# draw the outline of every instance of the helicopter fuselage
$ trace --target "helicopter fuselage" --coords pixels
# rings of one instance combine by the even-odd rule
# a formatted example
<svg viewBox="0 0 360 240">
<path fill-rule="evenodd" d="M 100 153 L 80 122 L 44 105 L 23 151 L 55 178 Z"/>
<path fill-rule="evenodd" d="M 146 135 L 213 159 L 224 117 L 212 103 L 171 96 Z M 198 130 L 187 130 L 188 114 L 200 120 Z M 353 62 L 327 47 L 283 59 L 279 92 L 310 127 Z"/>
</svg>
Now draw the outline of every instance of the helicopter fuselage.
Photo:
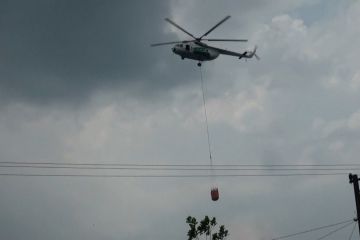
<svg viewBox="0 0 360 240">
<path fill-rule="evenodd" d="M 216 59 L 220 54 L 232 56 L 237 57 L 240 59 L 244 58 L 246 59 L 254 57 L 259 60 L 260 59 L 256 52 L 256 45 L 253 51 L 249 51 L 239 52 L 231 51 L 213 46 L 207 45 L 202 41 L 217 42 L 247 42 L 247 39 L 235 39 L 213 38 L 204 38 L 215 29 L 231 17 L 228 15 L 211 28 L 205 33 L 199 37 L 195 37 L 194 35 L 190 33 L 173 21 L 168 18 L 165 18 L 165 21 L 177 28 L 192 38 L 192 40 L 174 41 L 168 42 L 164 42 L 151 44 L 152 47 L 175 44 L 172 49 L 173 53 L 177 54 L 183 59 L 187 58 L 199 61 L 197 65 L 200 67 L 203 61 L 208 61 Z"/>
<path fill-rule="evenodd" d="M 207 45 L 202 43 L 201 45 L 194 42 L 190 42 L 186 43 L 182 43 L 174 45 L 172 49 L 173 52 L 181 57 L 182 59 L 186 58 L 201 61 L 208 61 L 216 59 L 219 55 L 220 54 L 217 50 L 210 48 L 207 47 Z"/>
</svg>

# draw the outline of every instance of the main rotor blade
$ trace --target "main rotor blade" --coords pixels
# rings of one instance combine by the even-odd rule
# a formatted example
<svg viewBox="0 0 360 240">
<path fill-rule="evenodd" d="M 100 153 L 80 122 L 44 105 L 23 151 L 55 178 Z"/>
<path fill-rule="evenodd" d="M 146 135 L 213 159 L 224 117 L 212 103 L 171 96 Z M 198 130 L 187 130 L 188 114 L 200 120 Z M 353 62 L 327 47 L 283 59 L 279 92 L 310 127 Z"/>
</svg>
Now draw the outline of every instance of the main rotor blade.
<svg viewBox="0 0 360 240">
<path fill-rule="evenodd" d="M 245 39 L 201 39 L 204 41 L 217 41 L 232 42 L 246 42 L 249 40 Z"/>
<path fill-rule="evenodd" d="M 224 22 L 230 18 L 230 15 L 227 16 L 219 22 L 213 27 L 200 37 L 200 39 L 204 37 L 205 36 L 206 36 L 216 28 Z"/>
<path fill-rule="evenodd" d="M 174 22 L 168 18 L 165 18 L 165 22 L 166 21 L 179 29 L 188 35 L 195 39 L 196 39 L 196 37 L 184 29 Z"/>
<path fill-rule="evenodd" d="M 192 42 L 195 40 L 186 40 L 184 41 L 174 41 L 168 42 L 156 43 L 149 45 L 152 47 L 160 46 L 164 45 L 168 45 L 172 44 L 183 43 Z"/>
</svg>

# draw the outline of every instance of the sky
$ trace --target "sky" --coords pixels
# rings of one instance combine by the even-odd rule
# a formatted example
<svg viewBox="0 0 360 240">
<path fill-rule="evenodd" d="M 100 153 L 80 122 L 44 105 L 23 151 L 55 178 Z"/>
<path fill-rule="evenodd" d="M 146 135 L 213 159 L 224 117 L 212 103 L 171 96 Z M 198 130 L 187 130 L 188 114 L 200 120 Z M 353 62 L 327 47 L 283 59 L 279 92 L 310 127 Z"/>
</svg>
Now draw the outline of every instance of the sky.
<svg viewBox="0 0 360 240">
<path fill-rule="evenodd" d="M 108 1 L 0 0 L 0 162 L 17 162 L 153 164 L 209 164 L 200 79 L 200 70 L 192 60 L 183 60 L 171 52 L 171 46 L 151 48 L 150 43 L 188 39 L 186 35 L 164 21 L 168 17 L 195 35 L 200 36 L 228 14 L 232 17 L 208 36 L 216 38 L 247 38 L 247 43 L 222 43 L 217 46 L 241 52 L 257 46 L 260 59 L 241 60 L 224 55 L 211 62 L 205 62 L 201 68 L 207 91 L 207 109 L 214 164 L 337 164 L 356 163 L 360 145 L 360 92 L 359 49 L 360 2 L 355 0 L 273 0 L 209 1 L 201 0 Z M 345 174 L 336 176 L 177 178 L 96 178 L 0 176 L 0 238 L 9 240 L 80 239 L 178 240 L 187 238 L 186 216 L 191 215 L 200 219 L 206 215 L 213 216 L 230 231 L 230 239 L 266 240 L 291 233 L 355 218 L 355 206 L 352 186 Z M 13 169 L 1 168 L 0 173 L 77 174 L 134 174 L 130 171 L 110 170 Z M 218 186 L 221 199 L 217 203 L 210 200 L 210 186 Z M 349 238 L 350 226 L 326 239 Z M 323 231 L 296 239 L 316 239 L 327 232 Z"/>
</svg>

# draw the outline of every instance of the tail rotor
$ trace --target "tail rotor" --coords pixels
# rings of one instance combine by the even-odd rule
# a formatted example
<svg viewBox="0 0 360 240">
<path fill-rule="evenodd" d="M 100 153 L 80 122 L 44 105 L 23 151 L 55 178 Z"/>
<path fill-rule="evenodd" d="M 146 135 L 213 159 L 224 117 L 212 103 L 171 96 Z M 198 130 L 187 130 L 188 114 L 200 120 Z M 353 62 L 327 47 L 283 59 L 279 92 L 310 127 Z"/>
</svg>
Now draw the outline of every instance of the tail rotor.
<svg viewBox="0 0 360 240">
<path fill-rule="evenodd" d="M 257 46 L 256 44 L 253 51 L 253 54 L 257 60 L 258 60 L 262 59 L 256 54 Z"/>
</svg>

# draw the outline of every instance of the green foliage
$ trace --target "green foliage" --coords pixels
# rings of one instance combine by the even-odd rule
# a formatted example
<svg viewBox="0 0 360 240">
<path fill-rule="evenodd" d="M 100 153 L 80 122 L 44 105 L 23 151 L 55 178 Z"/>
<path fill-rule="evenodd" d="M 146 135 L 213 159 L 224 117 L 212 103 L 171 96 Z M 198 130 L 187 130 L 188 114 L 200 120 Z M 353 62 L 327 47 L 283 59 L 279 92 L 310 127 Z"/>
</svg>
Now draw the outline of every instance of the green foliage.
<svg viewBox="0 0 360 240">
<path fill-rule="evenodd" d="M 228 235 L 228 230 L 225 229 L 224 225 L 221 225 L 218 232 L 211 233 L 213 229 L 217 224 L 215 216 L 211 219 L 207 216 L 202 220 L 198 223 L 195 217 L 189 216 L 188 216 L 186 220 L 186 222 L 189 226 L 190 228 L 187 234 L 188 238 L 188 240 L 199 239 L 199 237 L 205 235 L 206 239 L 210 236 L 210 240 L 221 240 L 225 239 Z"/>
<path fill-rule="evenodd" d="M 220 240 L 225 239 L 228 235 L 228 230 L 225 229 L 224 225 L 221 225 L 218 233 L 214 233 L 212 236 L 212 240 Z"/>
</svg>

